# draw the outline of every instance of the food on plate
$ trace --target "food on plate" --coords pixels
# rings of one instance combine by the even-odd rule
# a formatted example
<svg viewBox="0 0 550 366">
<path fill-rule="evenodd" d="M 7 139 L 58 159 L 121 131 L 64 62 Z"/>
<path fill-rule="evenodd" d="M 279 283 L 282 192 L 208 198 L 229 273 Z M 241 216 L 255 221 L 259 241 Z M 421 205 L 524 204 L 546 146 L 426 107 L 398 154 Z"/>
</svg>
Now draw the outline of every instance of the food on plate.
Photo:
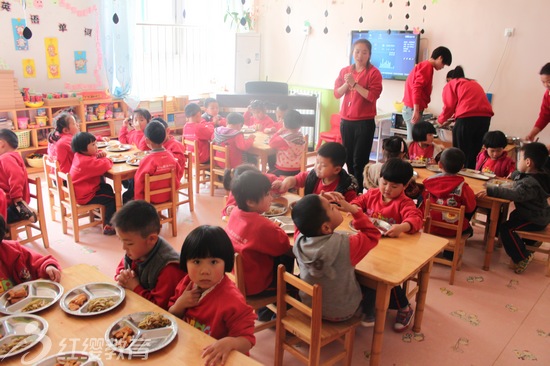
<svg viewBox="0 0 550 366">
<path fill-rule="evenodd" d="M 276 206 L 271 206 L 269 210 L 264 213 L 267 215 L 280 215 L 284 212 L 284 208 L 283 208 Z"/>
<path fill-rule="evenodd" d="M 138 325 L 138 328 L 147 330 L 149 329 L 153 329 L 165 327 L 171 324 L 171 321 L 162 315 L 157 313 L 153 314 L 151 314 L 144 317 Z"/>
<path fill-rule="evenodd" d="M 134 157 L 136 158 L 132 158 L 128 160 L 127 161 L 128 164 L 139 164 L 140 160 L 141 159 Z"/>
<path fill-rule="evenodd" d="M 97 312 L 105 310 L 110 308 L 115 305 L 115 300 L 112 299 L 114 298 L 105 297 L 101 297 L 103 298 L 96 298 L 89 301 L 88 307 L 88 311 L 91 312 Z"/>
<path fill-rule="evenodd" d="M 132 336 L 135 334 L 134 330 L 128 326 L 125 326 L 115 331 L 112 334 L 115 339 L 114 345 L 120 348 L 125 348 L 129 346 L 133 338 Z"/>
<path fill-rule="evenodd" d="M 25 286 L 15 289 L 9 290 L 7 294 L 7 300 L 11 303 L 9 304 L 14 304 L 22 300 L 27 297 L 28 293 L 27 292 L 27 288 Z"/>
<path fill-rule="evenodd" d="M 70 310 L 75 311 L 79 309 L 88 299 L 86 295 L 84 293 L 80 293 L 80 294 L 76 296 L 69 302 L 68 307 Z"/>
<path fill-rule="evenodd" d="M 55 366 L 79 366 L 83 364 L 83 360 L 85 363 L 86 359 L 79 360 L 81 359 L 68 358 L 64 356 L 65 357 L 59 357 L 57 358 Z"/>
<path fill-rule="evenodd" d="M 32 301 L 20 310 L 23 312 L 27 312 L 39 309 L 45 306 L 45 305 L 49 302 L 44 299 L 36 299 Z"/>
<path fill-rule="evenodd" d="M 9 343 L 6 343 L 0 346 L 0 355 L 5 355 L 9 353 L 11 351 L 15 349 L 19 349 L 24 347 L 29 344 L 32 340 L 32 338 L 26 335 L 22 336 L 16 336 L 11 339 Z"/>
</svg>

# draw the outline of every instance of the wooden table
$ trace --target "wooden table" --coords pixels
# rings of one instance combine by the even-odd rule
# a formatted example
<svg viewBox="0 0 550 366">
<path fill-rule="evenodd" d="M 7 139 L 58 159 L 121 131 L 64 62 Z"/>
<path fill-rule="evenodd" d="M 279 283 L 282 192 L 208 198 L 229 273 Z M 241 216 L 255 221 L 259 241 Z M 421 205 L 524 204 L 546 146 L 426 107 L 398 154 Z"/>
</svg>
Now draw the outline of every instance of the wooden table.
<svg viewBox="0 0 550 366">
<path fill-rule="evenodd" d="M 263 172 L 267 172 L 267 168 L 268 156 L 276 153 L 275 149 L 271 148 L 267 142 L 268 142 L 271 136 L 262 132 L 254 132 L 255 139 L 253 144 L 251 148 L 247 152 L 247 153 L 258 156 L 260 163 L 260 170 Z"/>
<path fill-rule="evenodd" d="M 122 163 L 114 163 L 111 169 L 110 169 L 105 173 L 105 177 L 109 178 L 113 181 L 113 185 L 115 196 L 116 210 L 119 210 L 123 206 L 122 197 L 122 181 L 133 178 L 138 168 L 137 166 L 133 166 L 124 162 Z M 131 150 L 122 152 L 113 152 L 111 153 L 106 151 L 108 156 L 114 154 L 128 155 L 132 155 L 140 150 L 135 147 L 134 146 Z"/>
<path fill-rule="evenodd" d="M 37 314 L 47 320 L 49 324 L 46 340 L 51 341 L 49 348 L 46 341 L 42 341 L 43 346 L 34 346 L 25 357 L 26 364 L 32 364 L 45 357 L 62 352 L 81 351 L 92 353 L 100 356 L 105 365 L 135 364 L 144 365 L 204 365 L 201 355 L 202 349 L 216 340 L 178 318 L 178 333 L 175 339 L 162 350 L 152 353 L 145 359 L 138 358 L 130 359 L 111 352 L 104 340 L 104 335 L 109 326 L 123 316 L 136 312 L 147 311 L 153 311 L 166 314 L 168 313 L 152 303 L 131 291 L 127 290 L 124 302 L 117 308 L 104 314 L 90 317 L 77 317 L 66 314 L 57 304 Z M 113 282 L 112 278 L 107 277 L 94 267 L 84 264 L 80 264 L 64 269 L 61 282 L 66 292 L 79 285 L 92 282 Z M 258 362 L 234 350 L 228 360 L 227 365 L 260 365 Z M 21 365 L 23 360 L 18 356 L 1 360 L 1 365 Z"/>
<path fill-rule="evenodd" d="M 490 214 L 488 218 L 488 228 L 485 239 L 486 245 L 486 250 L 484 262 L 482 269 L 487 271 L 489 270 L 491 261 L 492 254 L 494 250 L 494 245 L 496 233 L 501 207 L 510 203 L 510 201 L 498 198 L 486 196 L 482 198 L 476 198 L 477 206 L 489 209 L 490 210 Z M 468 177 L 464 177 L 465 180 L 475 193 L 485 190 L 485 185 L 486 181 Z M 436 174 L 428 169 L 420 168 L 415 168 L 415 171 L 419 174 L 417 181 L 420 182 L 429 177 Z"/>
</svg>

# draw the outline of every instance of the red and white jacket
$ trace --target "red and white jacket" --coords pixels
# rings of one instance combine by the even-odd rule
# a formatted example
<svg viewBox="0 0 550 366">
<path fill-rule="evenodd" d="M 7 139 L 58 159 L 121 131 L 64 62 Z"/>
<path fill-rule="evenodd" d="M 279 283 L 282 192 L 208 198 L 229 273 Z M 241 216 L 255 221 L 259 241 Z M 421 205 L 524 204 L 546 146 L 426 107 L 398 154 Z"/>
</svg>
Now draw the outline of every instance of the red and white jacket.
<svg viewBox="0 0 550 366">
<path fill-rule="evenodd" d="M 18 152 L 14 151 L 9 151 L 0 155 L 0 188 L 5 194 L 6 201 L 8 206 L 13 204 L 13 200 L 21 198 L 28 203 L 30 202 L 30 195 L 28 181 L 28 176 L 25 164 Z"/>
<path fill-rule="evenodd" d="M 549 90 L 545 90 L 539 114 L 539 116 L 535 124 L 535 127 L 539 128 L 541 130 L 545 128 L 548 123 L 550 123 L 550 92 Z"/>
<path fill-rule="evenodd" d="M 145 197 L 145 175 L 159 175 L 168 173 L 173 169 L 175 170 L 176 178 L 176 184 L 180 181 L 183 174 L 183 172 L 172 154 L 164 149 L 158 150 L 153 150 L 141 160 L 137 171 L 134 178 L 134 199 L 139 200 L 143 200 Z M 162 203 L 170 200 L 170 194 L 168 191 L 167 193 L 155 195 L 151 197 L 151 203 Z M 169 181 L 163 181 L 165 180 L 151 183 L 151 189 L 157 189 L 169 187 Z"/>
<path fill-rule="evenodd" d="M 455 118 L 480 117 L 490 117 L 494 115 L 491 105 L 482 87 L 474 80 L 463 78 L 457 78 L 449 81 L 445 86 L 443 90 L 443 108 L 441 113 L 438 118 L 438 123 L 443 123 L 449 119 L 454 113 Z"/>
<path fill-rule="evenodd" d="M 283 129 L 274 134 L 269 141 L 269 146 L 277 150 L 276 155 L 276 162 L 275 166 L 278 170 L 287 171 L 295 171 L 300 170 L 304 152 L 304 146 L 306 142 L 303 135 L 300 131 L 294 132 L 283 128 Z"/>
<path fill-rule="evenodd" d="M 375 67 L 371 65 L 366 69 L 356 74 L 354 64 L 341 69 L 341 70 L 334 84 L 334 96 L 338 99 L 342 97 L 336 90 L 345 83 L 344 75 L 348 73 L 354 73 L 357 84 L 369 90 L 368 98 L 362 97 L 355 89 L 348 89 L 345 94 L 341 107 L 340 114 L 342 119 L 353 121 L 362 120 L 374 119 L 377 113 L 376 107 L 376 103 L 382 91 L 382 76 L 379 70 Z"/>
<path fill-rule="evenodd" d="M 48 148 L 48 153 L 49 157 L 53 159 L 58 161 L 61 172 L 65 173 L 69 173 L 74 157 L 74 152 L 72 151 L 71 144 L 73 135 L 69 134 L 61 134 L 59 139 L 54 143 L 49 143 Z"/>
<path fill-rule="evenodd" d="M 432 85 L 434 68 L 430 62 L 428 60 L 417 63 L 409 75 L 406 80 L 403 101 L 404 105 L 410 108 L 414 108 L 414 104 L 418 104 L 420 110 L 426 109 L 431 99 Z"/>
<path fill-rule="evenodd" d="M 86 204 L 94 197 L 100 186 L 101 178 L 113 165 L 112 161 L 106 157 L 100 158 L 79 153 L 75 153 L 73 163 L 70 170 L 76 198 L 78 204 Z"/>
<path fill-rule="evenodd" d="M 187 122 L 184 126 L 183 133 L 184 139 L 193 141 L 198 140 L 199 158 L 199 162 L 202 163 L 208 162 L 210 158 L 210 148 L 209 146 L 211 137 L 214 131 L 214 125 L 210 122 L 202 122 L 198 123 L 194 122 Z M 194 153 L 194 147 L 189 147 L 190 152 Z"/>
<path fill-rule="evenodd" d="M 244 138 L 244 134 L 239 130 L 221 126 L 216 128 L 212 137 L 212 141 L 216 144 L 229 147 L 229 155 L 230 169 L 235 168 L 244 162 L 243 154 L 251 148 L 254 142 L 254 139 L 250 137 L 246 139 Z M 225 164 L 221 164 L 217 162 L 217 164 L 222 168 L 226 168 Z M 220 156 L 221 153 L 216 152 L 216 156 Z"/>
<path fill-rule="evenodd" d="M 145 140 L 144 132 L 140 130 L 134 130 L 128 131 L 128 128 L 126 126 L 122 126 L 119 132 L 119 142 L 126 144 L 131 144 L 135 145 L 138 149 L 142 151 L 146 151 L 150 150 Z"/>
</svg>

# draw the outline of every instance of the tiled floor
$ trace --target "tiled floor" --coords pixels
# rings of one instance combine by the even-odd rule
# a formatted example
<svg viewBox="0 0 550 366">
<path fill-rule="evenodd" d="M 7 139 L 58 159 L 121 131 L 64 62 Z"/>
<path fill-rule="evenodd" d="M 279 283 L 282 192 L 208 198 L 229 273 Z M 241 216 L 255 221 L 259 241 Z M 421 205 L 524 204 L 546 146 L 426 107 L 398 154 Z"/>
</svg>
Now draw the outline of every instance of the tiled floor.
<svg viewBox="0 0 550 366">
<path fill-rule="evenodd" d="M 490 272 L 481 270 L 484 255 L 481 230 L 476 228 L 476 235 L 468 241 L 462 270 L 458 272 L 454 286 L 448 286 L 449 267 L 435 265 L 431 276 L 422 331 L 418 334 L 407 332 L 400 334 L 394 333 L 391 328 L 395 317 L 395 310 L 388 313 L 383 345 L 382 365 L 496 365 L 500 366 L 533 364 L 550 366 L 550 277 L 545 277 L 544 263 L 534 261 L 523 275 L 518 275 L 508 268 L 508 259 L 501 247 L 494 253 Z M 45 250 L 40 242 L 27 245 L 42 253 L 52 253 L 64 267 L 83 262 L 94 265 L 111 277 L 123 254 L 118 238 L 101 235 L 98 228 L 85 229 L 81 236 L 81 243 L 75 244 L 71 235 L 62 235 L 60 223 L 50 220 L 47 212 L 50 243 L 50 250 Z M 172 239 L 168 225 L 163 226 L 161 234 L 179 251 L 186 235 L 191 229 L 201 224 L 221 224 L 220 211 L 223 204 L 223 191 L 215 197 L 210 197 L 209 190 L 203 189 L 195 198 L 195 212 L 190 213 L 187 207 L 180 207 L 178 214 L 178 237 Z M 257 343 L 250 356 L 267 365 L 273 364 L 274 344 L 274 330 L 267 330 L 257 334 Z M 354 365 L 364 365 L 368 363 L 373 328 L 361 328 L 357 331 L 354 352 Z M 285 354 L 285 365 L 298 365 L 298 361 Z"/>
</svg>

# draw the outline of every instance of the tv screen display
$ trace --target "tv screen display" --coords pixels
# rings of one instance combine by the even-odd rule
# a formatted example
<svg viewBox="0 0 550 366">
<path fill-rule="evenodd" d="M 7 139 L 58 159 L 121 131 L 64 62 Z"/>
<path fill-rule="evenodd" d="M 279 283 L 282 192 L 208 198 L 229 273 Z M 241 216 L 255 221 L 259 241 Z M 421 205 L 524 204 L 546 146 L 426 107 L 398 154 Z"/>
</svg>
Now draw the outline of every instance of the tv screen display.
<svg viewBox="0 0 550 366">
<path fill-rule="evenodd" d="M 420 36 L 409 31 L 370 30 L 370 31 L 351 31 L 350 63 L 354 64 L 353 53 L 353 45 L 356 40 L 361 39 L 368 39 L 372 44 L 371 63 L 379 69 L 384 79 L 405 80 L 417 62 L 419 50 Z"/>
</svg>

